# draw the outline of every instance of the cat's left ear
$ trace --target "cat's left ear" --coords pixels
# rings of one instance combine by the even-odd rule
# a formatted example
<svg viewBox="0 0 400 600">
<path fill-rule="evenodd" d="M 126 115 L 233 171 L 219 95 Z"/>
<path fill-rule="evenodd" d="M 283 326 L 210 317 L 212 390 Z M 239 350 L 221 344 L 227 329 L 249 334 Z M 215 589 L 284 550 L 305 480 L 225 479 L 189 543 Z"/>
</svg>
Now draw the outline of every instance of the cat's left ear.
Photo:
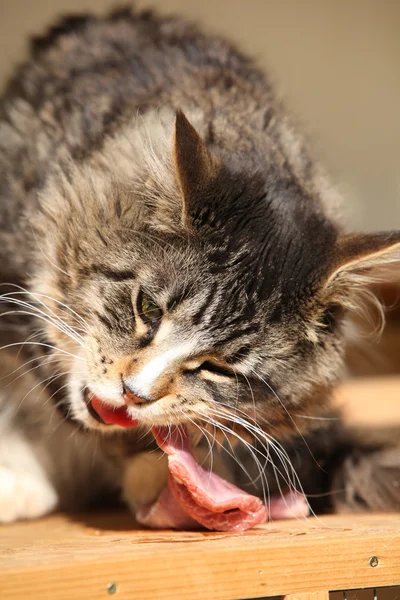
<svg viewBox="0 0 400 600">
<path fill-rule="evenodd" d="M 208 150 L 205 143 L 183 113 L 179 110 L 176 115 L 173 151 L 174 164 L 178 183 L 181 192 L 183 203 L 182 219 L 183 223 L 187 223 L 190 214 L 194 212 L 198 206 L 202 196 L 207 194 L 207 190 L 212 183 L 216 178 L 220 170 L 221 164 L 218 158 Z"/>
<path fill-rule="evenodd" d="M 348 295 L 360 288 L 379 281 L 400 281 L 400 230 L 388 232 L 344 235 L 339 238 L 336 244 L 331 267 L 324 285 L 324 290 L 338 294 Z"/>
</svg>

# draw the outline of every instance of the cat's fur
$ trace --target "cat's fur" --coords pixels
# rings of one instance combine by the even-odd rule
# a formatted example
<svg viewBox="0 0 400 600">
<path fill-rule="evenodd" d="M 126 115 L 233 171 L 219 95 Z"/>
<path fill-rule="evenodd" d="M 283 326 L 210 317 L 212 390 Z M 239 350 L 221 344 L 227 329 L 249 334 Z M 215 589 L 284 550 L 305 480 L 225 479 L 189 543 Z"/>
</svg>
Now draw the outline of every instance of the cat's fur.
<svg viewBox="0 0 400 600">
<path fill-rule="evenodd" d="M 50 391 L 34 389 L 26 396 L 30 373 L 2 392 L 0 467 L 0 520 L 36 516 L 56 506 L 82 507 L 101 490 L 125 487 L 128 502 L 135 504 L 131 473 L 124 457 L 152 442 L 139 439 L 151 425 L 181 422 L 229 426 L 236 421 L 241 436 L 246 427 L 266 441 L 265 434 L 285 444 L 294 461 L 300 454 L 299 477 L 318 494 L 347 471 L 346 457 L 354 452 L 336 425 L 319 434 L 305 417 L 328 414 L 331 393 L 342 373 L 349 313 L 359 308 L 375 270 L 400 258 L 400 233 L 345 235 L 337 219 L 338 197 L 278 103 L 267 79 L 250 61 L 224 40 L 204 35 L 180 18 L 158 18 L 149 13 L 122 11 L 105 18 L 81 17 L 67 19 L 33 44 L 31 61 L 20 67 L 6 89 L 0 109 L 0 260 L 4 289 L 3 312 L 18 311 L 17 320 L 4 313 L 4 343 L 26 341 L 23 358 L 32 361 L 38 381 L 51 382 Z M 143 425 L 138 434 L 116 432 L 99 424 L 89 413 L 83 391 L 88 388 L 99 397 L 121 407 L 125 387 L 147 401 L 129 410 Z M 138 314 L 137 299 L 140 288 L 163 308 L 164 316 L 157 328 L 149 329 Z M 32 483 L 25 483 L 27 471 L 40 482 L 40 500 L 34 508 L 10 508 L 10 498 L 25 485 L 32 499 Z M 298 433 L 311 437 L 321 467 L 315 476 L 310 451 Z M 61 419 L 52 403 L 52 396 L 77 425 Z M 278 490 L 274 469 L 269 478 L 272 491 Z"/>
</svg>

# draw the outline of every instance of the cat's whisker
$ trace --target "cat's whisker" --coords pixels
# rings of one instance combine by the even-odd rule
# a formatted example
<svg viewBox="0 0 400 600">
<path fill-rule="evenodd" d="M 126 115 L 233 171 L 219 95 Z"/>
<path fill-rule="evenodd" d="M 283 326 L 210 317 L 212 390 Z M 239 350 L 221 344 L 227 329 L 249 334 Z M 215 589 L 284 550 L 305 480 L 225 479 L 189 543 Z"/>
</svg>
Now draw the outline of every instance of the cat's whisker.
<svg viewBox="0 0 400 600">
<path fill-rule="evenodd" d="M 61 386 L 56 389 L 47 399 L 43 404 L 43 407 L 51 403 L 52 399 L 60 393 L 60 392 L 68 387 L 69 383 L 67 382 Z M 41 392 L 41 394 L 60 377 L 65 376 L 72 373 L 69 371 L 65 371 L 67 372 L 62 372 L 57 374 L 53 379 L 46 384 Z M 72 406 L 67 404 L 67 420 L 72 411 Z M 64 399 L 62 399 L 54 404 L 58 407 L 65 404 Z M 58 426 L 61 426 L 62 422 L 66 420 L 65 418 L 61 420 Z M 81 391 L 83 394 L 84 388 Z M 73 429 L 73 434 L 75 431 Z"/>
<path fill-rule="evenodd" d="M 33 362 L 38 361 L 41 357 L 37 356 L 39 357 L 34 357 L 21 365 L 15 368 L 12 372 L 8 373 L 7 372 L 4 376 L 0 377 L 0 381 L 1 381 L 9 377 L 23 368 L 27 365 Z M 42 334 L 42 332 L 38 332 L 29 336 L 25 341 L 24 343 L 27 343 L 31 341 L 36 337 L 40 337 Z M 16 357 L 16 362 L 19 358 L 20 354 L 23 350 L 23 346 L 21 344 L 20 347 L 17 352 Z"/>
<path fill-rule="evenodd" d="M 3 297 L 18 295 L 27 295 L 35 299 L 48 309 L 46 304 L 39 299 L 39 297 L 45 298 L 54 302 L 66 309 L 70 312 L 72 316 L 76 321 L 81 322 L 89 328 L 88 324 L 83 317 L 69 306 L 63 302 L 51 296 L 42 293 L 29 291 L 29 290 L 19 285 L 11 283 L 0 283 L 0 287 L 2 286 L 13 287 L 20 291 L 13 292 L 9 292 L 0 296 L 0 298 Z"/>
<path fill-rule="evenodd" d="M 248 479 L 250 484 L 254 484 L 260 479 L 260 473 L 256 478 L 252 478 L 250 474 L 243 463 L 236 455 L 235 451 L 227 434 L 224 430 L 220 428 L 220 430 L 227 443 L 230 445 L 231 451 L 222 443 L 218 440 L 216 436 L 213 437 L 213 444 L 217 444 L 221 449 L 223 451 L 239 465 L 240 469 L 244 472 Z M 189 420 L 193 425 L 197 427 L 200 433 L 206 440 L 208 444 L 209 448 L 209 453 L 208 455 L 201 464 L 204 464 L 204 462 L 213 451 L 213 447 L 209 439 L 210 432 L 198 423 L 189 418 Z M 267 494 L 269 498 L 268 482 L 265 480 L 266 485 L 267 489 Z M 217 427 L 217 425 L 214 425 L 214 431 Z"/>
<path fill-rule="evenodd" d="M 42 315 L 50 318 L 49 323 L 53 325 L 58 329 L 69 337 L 73 339 L 80 345 L 84 347 L 85 345 L 83 336 L 78 333 L 77 328 L 74 328 L 69 325 L 60 317 L 54 313 L 50 309 L 50 312 L 55 316 L 48 315 L 43 311 L 34 307 L 40 312 L 38 313 Z M 33 305 L 29 305 L 33 307 Z"/>
<path fill-rule="evenodd" d="M 270 384 L 260 375 L 253 369 L 251 369 L 254 375 L 266 385 L 280 404 L 290 419 L 297 432 L 301 438 L 312 458 L 318 467 L 319 466 L 318 462 L 314 456 L 307 442 L 295 421 L 287 408 L 284 403 L 276 392 Z"/>
<path fill-rule="evenodd" d="M 65 389 L 68 387 L 69 383 L 67 382 L 60 387 L 51 394 L 44 404 L 46 405 L 47 404 L 57 395 L 64 389 Z M 64 401 L 60 401 L 61 404 Z M 69 372 L 65 373 L 68 374 L 68 373 Z M 62 373 L 61 375 L 63 375 Z"/>
<path fill-rule="evenodd" d="M 261 473 L 260 471 L 256 477 L 252 477 L 248 470 L 243 463 L 237 456 L 234 448 L 231 443 L 230 437 L 226 432 L 222 431 L 223 434 L 232 451 L 232 453 L 229 452 L 229 454 L 235 461 L 240 467 L 247 477 L 250 485 L 255 485 L 261 478 L 265 478 L 265 485 L 267 489 L 267 493 L 269 496 L 269 486 L 267 477 L 265 473 L 265 468 L 263 467 Z M 224 445 L 223 448 L 227 451 Z M 269 451 L 269 448 L 266 449 Z"/>
<path fill-rule="evenodd" d="M 24 371 L 5 386 L 5 389 L 15 384 L 19 379 L 36 370 L 47 366 L 51 364 L 59 362 L 59 356 L 64 356 L 59 352 L 58 355 L 54 354 L 44 357 L 44 359 L 33 367 L 29 369 Z M 22 368 L 32 362 L 38 362 L 36 358 L 35 358 L 28 361 L 16 370 L 0 379 L 8 378 L 10 376 L 18 370 Z"/>
<path fill-rule="evenodd" d="M 219 442 L 219 440 L 215 439 L 216 442 L 221 448 L 223 450 L 239 465 L 242 470 L 248 478 L 251 483 L 255 483 L 259 478 L 259 475 L 256 480 L 253 480 L 250 474 L 241 460 L 237 456 L 234 448 L 231 442 L 229 435 L 224 431 L 220 429 L 225 439 L 231 450 L 230 451 L 225 447 L 223 443 Z M 203 432 L 208 433 L 203 427 L 202 429 Z"/>
<path fill-rule="evenodd" d="M 17 406 L 15 412 L 16 415 L 19 411 L 21 407 L 27 398 L 29 396 L 39 387 L 43 387 L 40 392 L 38 397 L 40 397 L 45 390 L 47 389 L 48 385 L 51 385 L 52 381 L 57 379 L 60 375 L 57 371 L 56 374 L 54 374 L 46 378 L 41 380 L 28 391 Z"/>
<path fill-rule="evenodd" d="M 305 498 L 305 494 L 299 478 L 285 450 L 277 440 L 270 439 L 270 437 L 257 427 L 257 432 L 254 430 L 254 435 L 257 440 L 263 444 L 259 438 L 260 435 L 267 443 L 273 447 L 279 458 L 285 470 L 287 476 L 287 480 L 275 465 L 268 452 L 269 461 L 274 471 L 279 490 L 285 503 L 287 503 L 286 498 L 282 491 L 277 474 L 279 474 L 288 486 L 290 493 L 295 494 L 302 494 Z M 289 467 L 293 478 L 292 480 L 289 473 L 286 468 Z M 309 505 L 310 512 L 315 515 L 310 506 Z M 245 426 L 242 422 L 241 426 Z M 225 416 L 224 418 L 230 418 Z"/>
<path fill-rule="evenodd" d="M 198 429 L 201 434 L 205 439 L 208 445 L 208 453 L 207 455 L 200 464 L 202 465 L 206 461 L 209 456 L 212 456 L 213 451 L 213 447 L 209 439 L 207 430 L 203 428 L 200 424 L 188 417 L 189 422 L 190 422 Z M 212 464 L 211 462 L 211 466 L 210 470 L 212 470 Z"/>
<path fill-rule="evenodd" d="M 76 437 L 77 430 L 73 428 L 69 436 L 67 436 L 67 441 L 70 441 L 75 435 Z M 67 412 L 67 418 L 71 418 L 70 417 L 72 413 L 72 408 L 73 407 L 69 406 Z M 82 394 L 84 390 L 84 386 L 82 389 L 81 387 L 80 393 Z M 61 403 L 58 403 L 58 405 L 61 405 Z"/>
<path fill-rule="evenodd" d="M 272 447 L 281 459 L 282 465 L 286 472 L 286 476 L 290 479 L 290 475 L 287 469 L 287 465 L 289 465 L 292 473 L 295 473 L 294 468 L 292 467 L 290 459 L 280 443 L 275 440 L 272 436 L 267 434 L 255 423 L 248 423 L 247 419 L 243 419 L 237 415 L 235 415 L 235 419 L 238 424 L 243 427 L 248 429 L 252 436 L 257 440 L 263 445 L 262 439 L 267 441 L 268 457 L 270 457 L 269 448 Z"/>
<path fill-rule="evenodd" d="M 258 468 L 262 471 L 262 467 L 260 463 L 258 458 L 253 450 L 257 451 L 257 449 L 253 449 L 253 447 L 236 432 L 234 431 L 226 425 L 214 419 L 208 413 L 202 413 L 198 410 L 197 412 L 205 422 L 209 423 L 219 428 L 226 433 L 231 435 L 239 440 L 250 452 Z M 215 411 L 217 417 L 221 417 L 220 416 L 217 411 Z M 260 451 L 257 452 L 266 458 Z"/>
<path fill-rule="evenodd" d="M 223 418 L 235 422 L 244 428 L 248 428 L 256 439 L 263 444 L 260 439 L 260 435 L 275 451 L 281 462 L 286 474 L 285 477 L 277 468 L 272 461 L 269 451 L 266 456 L 260 452 L 264 459 L 271 464 L 274 470 L 276 469 L 290 489 L 293 489 L 302 491 L 300 482 L 287 454 L 279 444 L 268 436 L 263 431 L 240 418 L 235 415 L 222 414 L 218 411 L 212 411 L 219 418 Z M 258 448 L 253 447 L 255 452 L 259 452 Z M 240 441 L 244 443 L 242 436 L 240 436 Z M 236 432 L 230 431 L 231 434 L 236 435 Z M 288 466 L 290 466 L 290 473 L 288 470 Z M 279 481 L 277 477 L 277 482 L 279 487 Z M 264 450 L 267 450 L 264 445 Z"/>
<path fill-rule="evenodd" d="M 243 372 L 243 377 L 244 377 L 247 383 L 250 390 L 251 396 L 252 397 L 254 420 L 256 419 L 256 406 L 255 399 L 251 383 L 246 375 Z"/>
<path fill-rule="evenodd" d="M 54 327 L 75 341 L 79 345 L 84 347 L 83 341 L 74 335 L 73 330 L 69 329 L 69 330 L 62 326 L 53 319 L 41 311 L 38 311 L 36 307 L 28 305 L 29 308 L 37 312 L 31 312 L 27 310 L 11 311 L 7 311 L 0 314 L 0 318 L 1 317 L 14 314 L 30 316 L 43 321 Z M 19 302 L 14 301 L 14 304 L 21 306 Z"/>
<path fill-rule="evenodd" d="M 84 362 L 84 358 L 80 357 L 61 348 L 56 347 L 47 343 L 22 341 L 23 342 L 16 342 L 5 345 L 0 347 L 0 351 L 13 347 L 26 346 L 36 346 L 43 347 L 60 352 L 65 355 Z"/>
<path fill-rule="evenodd" d="M 238 458 L 235 453 L 232 445 L 226 432 L 222 428 L 218 427 L 229 444 L 231 448 L 232 452 L 231 452 L 217 439 L 215 435 L 213 437 L 213 444 L 217 443 L 220 446 L 221 450 L 225 451 L 239 466 L 243 471 L 251 482 L 253 482 L 251 476 L 243 464 Z M 200 431 L 203 435 L 207 442 L 209 447 L 209 455 L 213 453 L 213 446 L 209 440 L 209 436 L 211 433 L 190 418 L 189 419 L 192 423 L 197 426 Z M 213 424 L 214 430 L 217 428 L 217 424 Z M 211 466 L 210 470 L 212 470 L 212 462 Z"/>
<path fill-rule="evenodd" d="M 241 436 L 236 432 L 229 427 L 221 423 L 217 420 L 212 419 L 213 424 L 214 423 L 223 431 L 228 435 L 236 437 L 241 444 L 248 450 L 259 472 L 259 478 L 261 483 L 264 502 L 267 500 L 267 495 L 268 483 L 265 476 L 265 469 L 262 464 L 257 454 L 259 454 L 265 458 L 265 457 L 262 453 L 258 451 Z"/>
<path fill-rule="evenodd" d="M 139 436 L 138 440 L 137 440 L 139 444 L 146 436 L 147 436 L 151 433 L 150 428 L 144 428 L 144 429 L 143 433 Z"/>
<path fill-rule="evenodd" d="M 20 292 L 14 292 L 10 293 L 4 294 L 0 297 L 1 302 L 9 304 L 14 304 L 23 308 L 29 309 L 35 311 L 39 315 L 41 315 L 47 318 L 53 323 L 57 323 L 62 326 L 69 330 L 74 334 L 75 333 L 74 329 L 70 326 L 58 315 L 49 307 L 44 303 L 36 298 L 33 299 L 37 302 L 44 307 L 48 312 L 46 312 L 37 306 L 23 299 L 13 297 L 16 295 L 27 295 L 26 293 Z M 34 294 L 29 294 L 33 297 L 34 297 Z"/>
<path fill-rule="evenodd" d="M 297 418 L 301 418 L 305 419 L 321 421 L 340 421 L 340 417 L 329 417 L 315 416 L 298 414 L 292 413 L 293 416 Z"/>
</svg>

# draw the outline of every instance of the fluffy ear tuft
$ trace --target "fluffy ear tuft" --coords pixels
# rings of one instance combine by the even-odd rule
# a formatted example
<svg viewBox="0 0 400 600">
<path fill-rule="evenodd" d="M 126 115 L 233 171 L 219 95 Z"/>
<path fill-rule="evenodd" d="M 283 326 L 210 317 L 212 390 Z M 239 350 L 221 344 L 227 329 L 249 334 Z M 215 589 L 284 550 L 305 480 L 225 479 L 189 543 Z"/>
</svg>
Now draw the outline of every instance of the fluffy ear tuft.
<svg viewBox="0 0 400 600">
<path fill-rule="evenodd" d="M 219 170 L 220 162 L 207 148 L 204 142 L 194 128 L 187 119 L 183 112 L 178 111 L 176 115 L 174 143 L 173 150 L 174 164 L 179 187 L 181 191 L 183 199 L 183 209 L 182 220 L 186 224 L 190 214 L 195 208 L 208 185 L 215 179 Z"/>
<path fill-rule="evenodd" d="M 400 230 L 388 232 L 346 235 L 339 238 L 336 244 L 331 270 L 326 283 L 327 287 L 338 283 L 342 280 L 347 281 L 360 277 L 364 277 L 372 282 L 389 279 L 393 279 L 400 274 Z"/>
<path fill-rule="evenodd" d="M 330 270 L 323 286 L 323 303 L 344 307 L 361 316 L 364 321 L 372 322 L 377 320 L 371 316 L 370 308 L 373 308 L 373 315 L 377 315 L 380 322 L 379 330 L 384 326 L 384 312 L 381 304 L 373 290 L 373 284 L 400 281 L 400 230 L 389 232 L 345 235 L 338 238 Z"/>
</svg>

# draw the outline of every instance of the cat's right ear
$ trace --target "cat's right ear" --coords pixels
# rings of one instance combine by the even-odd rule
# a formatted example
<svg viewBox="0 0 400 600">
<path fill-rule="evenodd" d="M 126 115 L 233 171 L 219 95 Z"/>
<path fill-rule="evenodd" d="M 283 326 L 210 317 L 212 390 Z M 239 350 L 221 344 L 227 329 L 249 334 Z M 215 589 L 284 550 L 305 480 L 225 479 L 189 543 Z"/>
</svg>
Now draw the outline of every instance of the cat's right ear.
<svg viewBox="0 0 400 600">
<path fill-rule="evenodd" d="M 322 284 L 318 296 L 321 310 L 316 321 L 325 328 L 336 322 L 336 315 L 343 315 L 346 311 L 346 318 L 356 324 L 357 329 L 361 324 L 367 325 L 369 332 L 369 325 L 374 324 L 379 331 L 384 323 L 383 308 L 379 299 L 375 293 L 376 286 L 388 283 L 398 283 L 400 279 L 400 230 L 388 232 L 340 235 L 336 241 L 328 267 L 322 280 Z M 351 327 L 348 331 L 353 333 L 355 328 Z M 312 332 L 312 338 L 317 339 Z"/>
<path fill-rule="evenodd" d="M 327 286 L 333 285 L 342 279 L 365 276 L 376 277 L 383 276 L 387 269 L 391 267 L 396 267 L 396 270 L 391 272 L 399 274 L 400 270 L 400 230 L 385 232 L 343 235 L 337 240 L 332 265 L 331 272 L 327 281 Z"/>
<path fill-rule="evenodd" d="M 176 175 L 183 201 L 182 214 L 182 222 L 187 225 L 191 216 L 197 210 L 202 197 L 209 186 L 215 179 L 219 171 L 221 164 L 217 157 L 208 150 L 205 143 L 186 117 L 183 112 L 178 111 L 176 115 L 174 140 L 173 149 L 173 156 Z"/>
<path fill-rule="evenodd" d="M 331 266 L 323 287 L 325 295 L 341 304 L 355 307 L 356 303 L 352 301 L 367 288 L 376 283 L 398 283 L 400 276 L 400 230 L 387 232 L 342 235 L 337 240 Z"/>
</svg>

